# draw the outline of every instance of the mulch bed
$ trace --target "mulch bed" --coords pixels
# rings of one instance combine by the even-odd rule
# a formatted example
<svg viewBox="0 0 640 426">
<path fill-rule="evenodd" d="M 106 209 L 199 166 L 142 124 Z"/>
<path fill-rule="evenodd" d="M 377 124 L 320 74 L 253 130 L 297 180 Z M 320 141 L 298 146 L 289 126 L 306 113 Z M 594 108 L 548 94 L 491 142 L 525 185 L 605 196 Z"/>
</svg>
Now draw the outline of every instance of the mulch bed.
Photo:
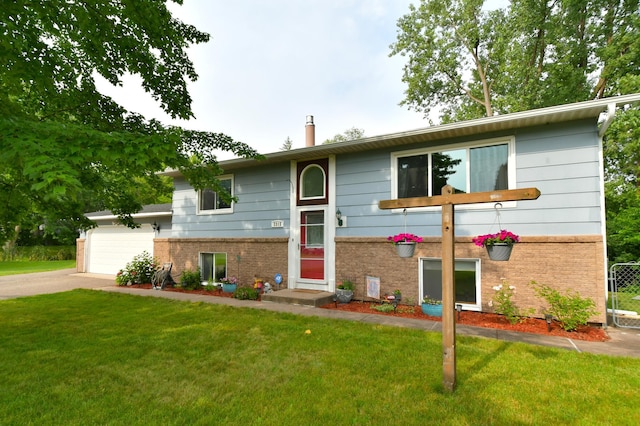
<svg viewBox="0 0 640 426">
<path fill-rule="evenodd" d="M 549 332 L 545 319 L 527 318 L 516 324 L 510 324 L 504 316 L 498 314 L 467 311 L 461 311 L 459 318 L 456 312 L 456 323 L 458 324 L 513 331 L 562 337 L 578 340 L 600 342 L 608 341 L 609 337 L 603 328 L 589 326 L 580 326 L 576 331 L 570 332 L 563 330 L 557 322 L 553 322 Z M 441 317 L 433 317 L 423 314 L 420 306 L 411 307 L 406 305 L 399 305 L 397 311 L 388 313 L 380 312 L 371 307 L 377 304 L 370 302 L 352 301 L 351 303 L 341 304 L 331 303 L 320 308 L 325 309 L 371 314 L 388 315 L 400 317 L 436 321 L 441 321 Z M 221 291 L 202 290 L 186 290 L 178 288 L 166 287 L 164 291 L 177 292 L 232 298 L 234 293 L 225 293 Z M 151 284 L 136 284 L 128 287 L 146 289 L 151 289 Z"/>
</svg>

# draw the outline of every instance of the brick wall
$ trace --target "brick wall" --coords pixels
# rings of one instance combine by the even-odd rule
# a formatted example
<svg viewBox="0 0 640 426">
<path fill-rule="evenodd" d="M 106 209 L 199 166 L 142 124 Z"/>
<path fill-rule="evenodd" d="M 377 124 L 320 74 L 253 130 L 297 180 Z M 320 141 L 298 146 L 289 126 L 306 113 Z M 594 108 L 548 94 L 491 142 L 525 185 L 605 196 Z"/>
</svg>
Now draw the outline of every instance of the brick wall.
<svg viewBox="0 0 640 426">
<path fill-rule="evenodd" d="M 594 300 L 599 314 L 590 320 L 595 323 L 605 323 L 605 276 L 602 238 L 596 236 L 555 236 L 551 237 L 524 237 L 515 245 L 509 262 L 498 262 L 489 260 L 486 250 L 475 246 L 469 237 L 456 238 L 455 258 L 481 259 L 481 292 L 482 310 L 490 312 L 494 309 L 488 304 L 495 292 L 492 287 L 504 282 L 517 288 L 513 301 L 521 308 L 535 308 L 539 317 L 544 302 L 536 296 L 528 284 L 533 280 L 563 291 L 570 289 Z M 403 295 L 403 303 L 415 304 L 419 302 L 419 257 L 441 258 L 441 238 L 426 238 L 424 242 L 417 245 L 415 257 L 404 259 L 398 257 L 393 246 L 383 238 L 368 238 L 336 237 L 336 283 L 348 278 L 356 284 L 355 299 L 365 299 L 365 279 L 367 275 L 381 278 L 381 296 L 399 288 Z M 178 281 L 181 271 L 198 267 L 198 255 L 202 252 L 226 252 L 228 273 L 237 276 L 241 283 L 251 283 L 255 277 L 260 277 L 273 284 L 273 277 L 277 272 L 283 275 L 283 288 L 288 287 L 288 238 L 215 238 L 190 239 L 154 239 L 154 254 L 160 262 L 172 261 L 174 265 L 172 276 Z"/>
<path fill-rule="evenodd" d="M 183 270 L 188 269 L 194 269 L 199 266 L 199 253 L 207 253 L 220 252 L 227 253 L 227 274 L 237 276 L 241 284 L 250 284 L 257 277 L 273 284 L 273 278 L 278 272 L 284 277 L 281 287 L 285 288 L 288 282 L 287 277 L 288 269 L 288 238 L 186 238 L 182 239 L 154 239 L 154 255 L 161 262 L 173 262 L 173 277 L 177 282 Z"/>
<path fill-rule="evenodd" d="M 495 292 L 492 287 L 504 282 L 517 288 L 513 301 L 521 308 L 535 308 L 539 317 L 545 302 L 536 297 L 529 284 L 532 280 L 542 284 L 546 284 L 563 292 L 568 289 L 576 291 L 583 297 L 594 299 L 599 314 L 590 320 L 596 323 L 605 323 L 605 280 L 603 242 L 599 236 L 555 236 L 551 237 L 525 237 L 515 245 L 509 262 L 498 262 L 489 260 L 486 250 L 475 246 L 469 237 L 456 238 L 455 258 L 481 258 L 481 292 L 482 310 L 491 312 L 493 308 L 488 304 Z M 414 257 L 405 259 L 397 256 L 393 245 L 380 238 L 356 238 L 338 237 L 336 241 L 336 277 L 338 282 L 345 277 L 356 282 L 355 298 L 362 299 L 366 297 L 365 276 L 376 276 L 381 278 L 381 295 L 391 294 L 395 288 L 402 290 L 404 303 L 416 304 L 419 300 L 419 257 L 441 258 L 441 238 L 426 238 L 424 242 L 417 245 Z"/>
<path fill-rule="evenodd" d="M 85 249 L 86 239 L 82 238 L 78 238 L 76 241 L 76 269 L 78 273 L 82 273 L 86 272 L 85 269 Z"/>
</svg>

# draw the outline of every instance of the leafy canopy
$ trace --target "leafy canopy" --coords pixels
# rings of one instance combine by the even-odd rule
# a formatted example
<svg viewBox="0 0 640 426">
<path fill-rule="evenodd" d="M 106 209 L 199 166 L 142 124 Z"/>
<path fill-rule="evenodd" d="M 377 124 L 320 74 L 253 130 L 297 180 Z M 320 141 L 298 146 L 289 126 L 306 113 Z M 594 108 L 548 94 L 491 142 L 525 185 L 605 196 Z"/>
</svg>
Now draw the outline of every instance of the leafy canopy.
<svg viewBox="0 0 640 426">
<path fill-rule="evenodd" d="M 210 187 L 221 190 L 215 177 L 222 172 L 216 161 L 215 150 L 225 150 L 244 157 L 255 157 L 259 154 L 248 146 L 220 133 L 192 131 L 162 124 L 125 109 L 96 90 L 95 79 L 98 74 L 114 85 L 121 85 L 124 75 L 137 73 L 141 78 L 143 87 L 171 117 L 185 119 L 193 117 L 187 83 L 199 77 L 185 51 L 190 45 L 207 42 L 210 36 L 172 17 L 163 0 L 114 0 L 107 2 L 52 0 L 37 2 L 19 0 L 3 3 L 0 13 L 0 147 L 3 154 L 0 158 L 0 242 L 12 237 L 17 227 L 38 220 L 42 223 L 65 222 L 76 229 L 92 226 L 82 213 L 91 210 L 110 209 L 125 223 L 135 227 L 131 214 L 139 210 L 145 200 L 139 192 L 141 183 L 147 187 L 163 187 L 155 172 L 169 168 L 180 169 L 196 188 Z"/>
</svg>

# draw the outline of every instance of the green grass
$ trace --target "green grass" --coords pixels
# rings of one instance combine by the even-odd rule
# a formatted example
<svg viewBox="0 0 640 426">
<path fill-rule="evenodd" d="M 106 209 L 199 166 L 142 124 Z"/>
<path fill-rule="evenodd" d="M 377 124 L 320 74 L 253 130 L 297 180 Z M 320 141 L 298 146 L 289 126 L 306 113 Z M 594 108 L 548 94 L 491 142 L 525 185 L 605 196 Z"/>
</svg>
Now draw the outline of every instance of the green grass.
<svg viewBox="0 0 640 426">
<path fill-rule="evenodd" d="M 0 276 L 22 274 L 51 271 L 63 269 L 74 268 L 76 267 L 76 260 L 63 260 L 61 261 L 0 261 Z"/>
<path fill-rule="evenodd" d="M 208 304 L 191 303 L 87 290 L 0 301 L 0 424 L 129 424 L 244 424 L 258 425 L 419 424 L 482 425 L 573 424 L 637 424 L 637 393 L 640 388 L 640 359 L 598 356 L 508 342 L 457 336 L 457 391 L 448 395 L 442 388 L 442 340 L 438 333 Z"/>
<path fill-rule="evenodd" d="M 616 292 L 617 304 L 616 309 L 621 310 L 636 311 L 636 312 L 640 311 L 640 301 L 632 298 L 640 296 L 640 290 L 635 292 Z M 607 303 L 607 308 L 612 309 L 612 294 L 613 293 L 609 292 L 609 297 Z"/>
</svg>

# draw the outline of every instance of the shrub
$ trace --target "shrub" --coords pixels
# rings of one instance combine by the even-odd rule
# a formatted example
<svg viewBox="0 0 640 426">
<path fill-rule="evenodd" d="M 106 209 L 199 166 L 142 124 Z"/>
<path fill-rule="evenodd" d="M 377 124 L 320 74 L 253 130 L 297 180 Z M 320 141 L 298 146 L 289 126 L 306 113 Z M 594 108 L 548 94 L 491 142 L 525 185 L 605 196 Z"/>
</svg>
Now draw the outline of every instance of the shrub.
<svg viewBox="0 0 640 426">
<path fill-rule="evenodd" d="M 504 315 L 511 325 L 522 321 L 527 316 L 533 314 L 533 309 L 522 311 L 515 303 L 512 299 L 515 293 L 515 286 L 511 286 L 504 283 L 492 288 L 497 292 L 492 299 L 492 304 L 494 307 L 494 311 L 499 314 Z"/>
<path fill-rule="evenodd" d="M 195 270 L 184 270 L 181 275 L 180 280 L 180 285 L 183 289 L 194 290 L 200 288 L 201 284 L 201 278 L 200 269 L 196 268 Z"/>
<path fill-rule="evenodd" d="M 117 274 L 116 278 L 116 282 L 118 285 L 139 284 L 150 283 L 154 272 L 157 269 L 158 261 L 146 251 L 138 255 L 134 256 L 133 260 L 127 264 L 125 268 L 120 270 Z"/>
<path fill-rule="evenodd" d="M 76 257 L 76 246 L 8 246 L 0 249 L 0 261 L 46 261 L 69 260 L 74 260 Z"/>
<path fill-rule="evenodd" d="M 234 298 L 242 300 L 257 300 L 259 295 L 258 290 L 254 288 L 246 287 L 241 287 L 237 288 L 233 295 Z"/>
<path fill-rule="evenodd" d="M 598 313 L 595 309 L 595 303 L 592 299 L 581 297 L 577 292 L 567 291 L 563 294 L 547 285 L 532 281 L 530 285 L 538 296 L 544 298 L 550 307 L 544 312 L 550 314 L 558 320 L 562 328 L 567 331 L 573 331 L 580 325 L 586 325 L 589 318 Z"/>
<path fill-rule="evenodd" d="M 387 313 L 395 311 L 394 305 L 386 303 L 384 304 L 377 305 L 373 304 L 370 307 L 370 308 L 379 312 Z"/>
</svg>

